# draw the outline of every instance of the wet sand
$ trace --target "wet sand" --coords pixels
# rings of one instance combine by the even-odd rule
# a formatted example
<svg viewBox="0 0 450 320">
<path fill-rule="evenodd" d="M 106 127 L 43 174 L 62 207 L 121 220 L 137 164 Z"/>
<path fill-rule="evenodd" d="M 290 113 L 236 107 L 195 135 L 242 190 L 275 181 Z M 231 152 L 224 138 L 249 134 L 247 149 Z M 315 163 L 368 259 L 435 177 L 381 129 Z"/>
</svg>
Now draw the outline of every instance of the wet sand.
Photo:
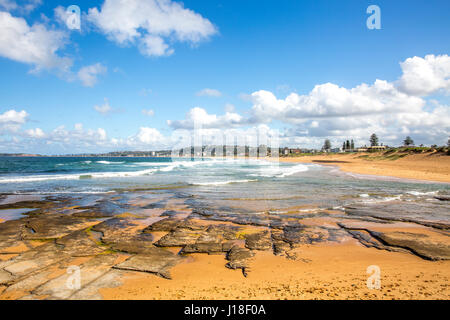
<svg viewBox="0 0 450 320">
<path fill-rule="evenodd" d="M 409 179 L 450 183 L 450 156 L 439 154 L 411 154 L 395 160 L 385 159 L 381 159 L 381 153 L 358 153 L 356 154 L 335 154 L 311 156 L 285 157 L 280 157 L 280 161 L 285 162 L 290 162 L 313 163 L 324 165 L 331 165 L 338 166 L 342 171 L 359 174 L 367 175 L 386 176 Z"/>
<path fill-rule="evenodd" d="M 391 201 L 387 204 L 353 204 L 344 210 L 321 209 L 313 206 L 296 205 L 282 209 L 284 213 L 268 211 L 262 214 L 223 212 L 213 207 L 200 206 L 191 196 L 168 193 L 155 194 L 135 191 L 131 193 L 106 194 L 87 205 L 83 199 L 66 197 L 28 201 L 11 202 L 1 206 L 5 210 L 27 207 L 35 209 L 19 219 L 4 221 L 0 226 L 0 299 L 266 299 L 450 299 L 450 251 L 448 211 L 448 202 L 435 199 L 424 202 Z M 367 288 L 367 268 L 374 265 L 380 268 L 381 289 Z M 79 266 L 81 274 L 81 287 L 75 290 L 67 286 L 69 266 Z M 306 207 L 315 209 L 304 212 Z"/>
<path fill-rule="evenodd" d="M 104 299 L 275 299 L 450 299 L 450 261 L 431 262 L 406 253 L 389 252 L 361 246 L 356 240 L 350 240 L 345 243 L 336 245 L 320 245 L 299 247 L 303 259 L 295 261 L 275 256 L 267 252 L 258 252 L 251 263 L 249 276 L 244 278 L 238 270 L 224 269 L 224 255 L 191 254 L 191 260 L 172 268 L 172 280 L 163 279 L 154 275 L 139 273 L 128 273 L 122 277 L 122 286 L 115 288 L 99 289 Z M 381 289 L 368 289 L 366 283 L 369 276 L 365 271 L 369 265 L 378 265 L 381 270 Z"/>
<path fill-rule="evenodd" d="M 337 241 L 327 241 L 310 244 L 302 244 L 295 247 L 295 259 L 289 259 L 285 256 L 276 256 L 269 250 L 256 250 L 255 256 L 249 260 L 248 272 L 245 278 L 240 270 L 225 269 L 226 254 L 186 254 L 187 260 L 171 268 L 171 280 L 166 279 L 150 274 L 132 272 L 121 275 L 121 285 L 114 288 L 98 289 L 104 299 L 225 299 L 229 300 L 250 299 L 395 299 L 450 299 L 450 260 L 429 261 L 400 248 L 391 248 L 399 251 L 390 251 L 367 247 L 349 235 L 344 235 Z M 428 244 L 438 240 L 441 245 L 447 243 L 448 232 L 437 232 L 432 228 L 415 224 L 399 222 L 388 224 L 352 220 L 347 223 L 348 228 L 368 228 L 376 232 L 391 234 L 404 233 L 426 238 Z M 331 216 L 325 217 L 302 219 L 302 224 L 312 227 L 319 226 L 335 227 L 341 219 Z M 381 289 L 371 289 L 367 288 L 367 268 L 376 264 L 380 269 Z M 260 228 L 246 226 L 248 234 L 261 232 Z"/>
</svg>

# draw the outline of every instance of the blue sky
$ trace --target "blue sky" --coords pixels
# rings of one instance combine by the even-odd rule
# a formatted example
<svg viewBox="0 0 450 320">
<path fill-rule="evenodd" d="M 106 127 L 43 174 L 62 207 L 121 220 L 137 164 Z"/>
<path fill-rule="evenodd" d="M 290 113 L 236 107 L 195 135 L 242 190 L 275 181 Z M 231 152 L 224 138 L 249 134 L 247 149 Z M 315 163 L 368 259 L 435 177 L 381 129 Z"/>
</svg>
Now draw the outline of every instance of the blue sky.
<svg viewBox="0 0 450 320">
<path fill-rule="evenodd" d="M 450 1 L 355 1 L 312 0 L 308 1 L 186 1 L 182 3 L 166 0 L 128 1 L 128 7 L 138 6 L 126 13 L 119 0 L 79 1 L 0 0 L 0 152 L 33 152 L 49 154 L 75 152 L 94 152 L 132 149 L 149 150 L 171 146 L 173 129 L 189 129 L 194 118 L 210 131 L 232 129 L 241 132 L 262 126 L 280 132 L 282 145 L 320 148 L 326 137 L 336 146 L 342 145 L 343 139 L 352 138 L 360 145 L 366 143 L 371 132 L 375 131 L 386 144 L 399 145 L 406 135 L 411 135 L 417 143 L 445 145 L 449 136 L 450 48 Z M 81 31 L 68 29 L 65 23 L 65 8 L 75 4 L 81 8 Z M 368 5 L 377 4 L 381 10 L 381 30 L 369 30 L 366 25 Z M 94 71 L 83 77 L 80 71 L 89 67 Z M 144 46 L 146 37 L 150 35 L 151 45 Z M 41 28 L 37 36 L 33 26 Z M 384 82 L 375 84 L 376 78 Z"/>
</svg>

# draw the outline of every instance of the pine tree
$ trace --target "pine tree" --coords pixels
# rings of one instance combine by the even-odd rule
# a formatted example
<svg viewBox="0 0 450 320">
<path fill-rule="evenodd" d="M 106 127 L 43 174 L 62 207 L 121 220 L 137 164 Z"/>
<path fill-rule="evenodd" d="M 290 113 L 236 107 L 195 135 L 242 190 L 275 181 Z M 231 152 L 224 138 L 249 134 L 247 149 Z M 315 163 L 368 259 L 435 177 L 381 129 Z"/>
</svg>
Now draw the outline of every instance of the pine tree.
<svg viewBox="0 0 450 320">
<path fill-rule="evenodd" d="M 410 136 L 407 136 L 403 142 L 405 146 L 415 145 L 414 144 L 414 142 Z"/>
<path fill-rule="evenodd" d="M 377 135 L 375 133 L 371 135 L 370 138 L 370 142 L 371 146 L 378 146 L 379 142 Z"/>
<path fill-rule="evenodd" d="M 329 139 L 326 139 L 324 143 L 323 149 L 326 150 L 330 150 L 331 148 L 331 143 Z"/>
</svg>

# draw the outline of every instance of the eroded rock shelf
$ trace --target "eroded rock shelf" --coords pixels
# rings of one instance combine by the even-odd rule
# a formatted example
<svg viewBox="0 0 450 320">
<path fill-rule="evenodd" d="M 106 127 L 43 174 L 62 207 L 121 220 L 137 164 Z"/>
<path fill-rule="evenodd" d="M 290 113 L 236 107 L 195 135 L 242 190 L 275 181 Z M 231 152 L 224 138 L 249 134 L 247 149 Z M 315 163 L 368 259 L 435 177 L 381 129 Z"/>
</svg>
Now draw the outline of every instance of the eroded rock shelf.
<svg viewBox="0 0 450 320">
<path fill-rule="evenodd" d="M 165 195 L 147 198 L 145 194 L 133 199 L 127 199 L 124 195 L 116 194 L 106 199 L 95 200 L 88 205 L 77 205 L 81 199 L 54 197 L 37 200 L 16 201 L 0 205 L 1 209 L 31 208 L 21 219 L 0 222 L 0 297 L 12 299 L 100 299 L 98 288 L 120 286 L 120 278 L 127 272 L 146 272 L 167 279 L 171 279 L 171 269 L 184 262 L 191 254 L 223 255 L 223 268 L 240 269 L 244 277 L 251 276 L 253 259 L 260 251 L 269 252 L 283 259 L 302 260 L 302 251 L 307 246 L 355 241 L 366 247 L 413 255 L 433 261 L 450 259 L 449 222 L 438 218 L 427 204 L 415 205 L 402 203 L 394 204 L 354 205 L 343 210 L 321 210 L 306 213 L 293 208 L 285 213 L 267 212 L 262 214 L 222 211 L 195 205 L 191 198 L 182 199 Z M 70 276 L 67 272 L 69 266 L 77 266 L 82 274 L 81 288 L 73 290 L 66 285 Z M 440 206 L 441 210 L 448 210 L 447 204 Z"/>
</svg>

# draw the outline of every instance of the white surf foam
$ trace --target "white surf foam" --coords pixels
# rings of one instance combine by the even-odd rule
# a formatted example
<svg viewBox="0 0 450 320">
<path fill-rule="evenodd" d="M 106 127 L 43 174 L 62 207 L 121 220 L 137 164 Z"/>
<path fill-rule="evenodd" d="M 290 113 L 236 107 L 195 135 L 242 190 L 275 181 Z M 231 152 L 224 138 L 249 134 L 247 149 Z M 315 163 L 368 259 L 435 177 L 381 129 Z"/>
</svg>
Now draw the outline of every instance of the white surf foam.
<svg viewBox="0 0 450 320">
<path fill-rule="evenodd" d="M 363 203 L 375 203 L 388 202 L 392 201 L 401 200 L 402 198 L 402 196 L 400 195 L 396 196 L 387 197 L 379 198 L 374 198 L 368 199 L 364 201 L 361 202 Z"/>
<path fill-rule="evenodd" d="M 359 197 L 363 198 L 367 198 L 370 197 L 369 194 L 360 194 Z"/>
<path fill-rule="evenodd" d="M 259 181 L 255 179 L 246 179 L 244 180 L 235 180 L 223 181 L 205 182 L 199 182 L 191 183 L 191 185 L 206 186 L 223 185 L 235 183 L 239 183 L 254 182 Z"/>
<path fill-rule="evenodd" d="M 56 180 L 74 180 L 85 179 L 106 178 L 129 177 L 133 177 L 147 175 L 152 174 L 157 170 L 153 169 L 147 169 L 147 170 L 124 172 L 102 172 L 79 174 L 53 175 L 44 175 L 24 176 L 20 177 L 0 178 L 0 183 L 6 183 L 29 182 L 47 181 Z"/>
<path fill-rule="evenodd" d="M 281 178 L 293 175 L 297 173 L 304 172 L 308 171 L 309 170 L 308 166 L 301 164 L 296 165 L 291 167 L 278 166 L 271 164 L 273 165 L 266 168 L 261 168 L 256 170 L 260 171 L 258 173 L 250 174 L 251 176 L 272 177 L 276 177 Z"/>
<path fill-rule="evenodd" d="M 421 196 L 436 195 L 438 191 L 423 192 L 417 191 L 409 191 L 405 193 L 416 196 Z"/>
<path fill-rule="evenodd" d="M 103 161 L 96 161 L 96 163 L 101 164 L 122 164 L 125 162 L 121 161 L 123 162 L 117 161 L 107 161 L 101 160 Z"/>
</svg>

